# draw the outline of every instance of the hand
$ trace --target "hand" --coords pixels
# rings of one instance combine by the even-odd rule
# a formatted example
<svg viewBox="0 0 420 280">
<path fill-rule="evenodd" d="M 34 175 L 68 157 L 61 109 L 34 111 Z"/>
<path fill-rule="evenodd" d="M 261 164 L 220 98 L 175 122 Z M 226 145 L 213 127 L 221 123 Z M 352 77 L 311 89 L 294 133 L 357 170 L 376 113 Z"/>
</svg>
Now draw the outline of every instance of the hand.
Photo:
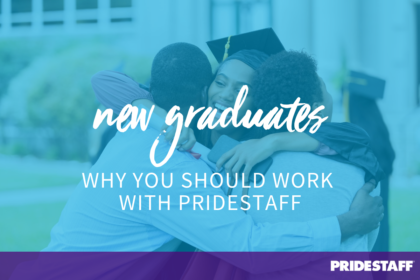
<svg viewBox="0 0 420 280">
<path fill-rule="evenodd" d="M 273 154 L 273 150 L 272 145 L 269 145 L 264 138 L 260 139 L 250 140 L 240 144 L 235 147 L 221 156 L 221 158 L 217 161 L 216 166 L 218 171 L 223 165 L 226 171 L 230 178 L 235 178 L 237 173 L 241 172 L 244 173 L 245 183 L 248 184 L 249 179 L 249 175 L 252 169 L 255 165 L 269 157 Z M 237 178 L 241 178 L 239 174 Z"/>
<path fill-rule="evenodd" d="M 366 234 L 379 227 L 380 223 L 384 216 L 384 208 L 381 196 L 373 197 L 368 194 L 375 188 L 376 183 L 372 180 L 366 184 L 357 192 L 348 212 L 338 217 L 340 223 L 340 227 L 343 226 L 342 231 L 342 240 L 355 234 Z"/>
<path fill-rule="evenodd" d="M 357 192 L 355 197 L 350 207 L 350 211 L 353 211 L 359 219 L 358 233 L 365 234 L 379 227 L 380 223 L 384 216 L 384 209 L 382 197 L 379 196 L 373 197 L 368 194 L 375 188 L 376 183 L 372 180 L 366 184 Z"/>
<path fill-rule="evenodd" d="M 182 129 L 180 137 L 178 141 L 177 148 L 180 151 L 187 151 L 191 149 L 195 144 L 196 143 L 196 139 L 194 133 L 192 129 L 184 126 Z M 172 142 L 174 138 L 176 130 L 176 124 L 172 125 L 171 128 L 166 124 L 164 124 L 161 129 L 162 131 L 166 131 L 165 136 L 165 140 L 168 142 Z"/>
</svg>

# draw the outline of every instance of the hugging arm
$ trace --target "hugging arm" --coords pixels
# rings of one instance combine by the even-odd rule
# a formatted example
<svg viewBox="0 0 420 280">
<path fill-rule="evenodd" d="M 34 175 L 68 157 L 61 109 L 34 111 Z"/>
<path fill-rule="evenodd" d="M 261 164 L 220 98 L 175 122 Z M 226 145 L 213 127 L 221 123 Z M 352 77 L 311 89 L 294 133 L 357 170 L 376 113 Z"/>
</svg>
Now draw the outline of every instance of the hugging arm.
<svg viewBox="0 0 420 280">
<path fill-rule="evenodd" d="M 373 178 L 378 182 L 382 179 L 384 175 L 374 154 L 369 145 L 369 137 L 365 131 L 356 125 L 348 123 L 328 123 L 324 122 L 316 133 L 291 133 L 287 132 L 272 134 L 258 140 L 254 139 L 241 144 L 236 147 L 221 157 L 217 164 L 219 166 L 225 166 L 227 173 L 238 173 L 243 169 L 243 173 L 249 174 L 253 166 L 267 158 L 277 151 L 298 151 L 315 152 L 320 155 L 330 157 L 335 160 L 349 162 L 362 168 L 366 171 L 366 182 Z M 115 113 L 119 113 L 126 104 L 142 105 L 149 109 L 154 104 L 152 95 L 146 90 L 142 88 L 131 78 L 121 73 L 113 71 L 100 71 L 91 78 L 92 87 L 99 102 L 107 108 L 111 108 Z M 189 128 L 184 128 L 180 137 L 178 148 L 182 150 L 188 150 L 196 143 L 193 131 Z M 155 111 L 161 118 L 166 119 L 166 111 L 156 106 Z M 172 141 L 174 134 L 175 128 L 164 136 L 167 141 Z M 162 128 L 154 128 L 159 130 Z"/>
<path fill-rule="evenodd" d="M 142 106 L 149 108 L 154 104 L 152 95 L 146 90 L 140 87 L 139 84 L 130 77 L 120 72 L 104 70 L 97 73 L 91 78 L 91 83 L 97 99 L 104 107 L 113 109 L 114 113 L 117 114 L 128 104 L 132 104 L 136 106 Z M 281 147 L 281 150 L 300 151 L 303 149 L 306 151 L 315 151 L 319 145 L 319 142 L 311 137 L 303 135 L 288 136 L 287 133 L 280 133 L 278 137 L 267 137 L 265 140 L 270 143 L 270 149 L 265 151 L 260 155 L 267 155 L 262 160 L 269 156 L 274 152 L 271 147 Z M 185 150 L 190 149 L 195 143 L 194 133 L 189 128 L 183 130 L 179 140 L 179 148 Z M 156 106 L 154 112 L 162 118 L 166 118 L 166 111 Z M 167 141 L 171 141 L 174 136 L 175 128 L 164 136 Z M 154 128 L 159 130 L 162 128 Z"/>
<path fill-rule="evenodd" d="M 370 139 L 367 133 L 361 128 L 356 125 L 348 123 L 324 123 L 320 127 L 317 132 L 313 134 L 306 131 L 305 133 L 296 133 L 284 132 L 271 134 L 260 139 L 255 139 L 247 141 L 237 146 L 222 156 L 217 163 L 218 168 L 224 166 L 227 173 L 244 173 L 244 178 L 248 178 L 252 168 L 258 163 L 269 157 L 276 152 L 287 151 L 314 152 L 320 156 L 324 156 L 337 161 L 349 163 L 362 168 L 366 171 L 365 181 L 367 182 L 373 179 L 378 182 L 383 178 L 384 174 L 375 155 L 370 147 Z"/>
<path fill-rule="evenodd" d="M 181 202 L 180 195 L 185 195 L 185 189 L 180 186 L 184 183 L 179 176 L 174 176 L 174 183 L 172 187 L 163 191 L 170 196 L 170 210 L 150 211 L 150 220 L 152 225 L 167 233 L 204 251 L 210 252 L 226 261 L 251 273 L 262 273 L 286 269 L 305 264 L 318 258 L 318 255 L 304 253 L 306 252 L 323 251 L 333 252 L 338 250 L 342 239 L 353 234 L 362 233 L 370 228 L 358 226 L 364 217 L 368 217 L 370 221 L 370 227 L 376 226 L 379 221 L 379 200 L 360 193 L 360 198 L 356 197 L 349 212 L 337 217 L 331 217 L 304 222 L 255 223 L 251 217 L 239 209 L 235 211 L 229 210 L 227 205 L 220 210 L 212 210 L 213 205 L 207 210 L 195 209 L 196 204 L 183 199 L 182 211 L 180 207 Z M 203 197 L 219 195 L 227 199 L 222 190 L 209 187 L 204 188 L 204 182 L 200 181 L 197 186 L 188 189 L 188 197 L 199 196 Z M 179 175 L 187 170 L 191 175 L 204 172 L 197 165 L 196 161 L 185 161 L 165 172 Z M 291 254 L 258 254 L 246 252 L 266 252 L 280 251 L 295 252 Z M 219 252 L 241 252 L 241 254 L 229 253 L 216 253 Z M 376 210 L 368 211 L 369 206 Z"/>
<path fill-rule="evenodd" d="M 138 99 L 142 99 L 149 100 L 149 102 L 153 102 L 152 95 L 146 90 L 142 88 L 130 77 L 120 72 L 104 70 L 97 73 L 91 78 L 91 84 L 97 99 L 100 103 L 107 108 L 113 109 L 114 114 L 119 114 L 122 109 L 127 105 Z"/>
<path fill-rule="evenodd" d="M 370 146 L 370 137 L 362 128 L 354 124 L 343 122 L 345 123 L 323 123 L 318 130 L 318 131 L 313 134 L 306 132 L 305 133 L 313 138 L 326 145 L 337 153 L 337 155 L 325 155 L 334 160 L 348 162 L 362 168 L 366 171 L 365 181 L 368 182 L 371 178 L 378 182 L 384 178 L 384 173 L 379 163 Z"/>
<path fill-rule="evenodd" d="M 153 212 L 151 219 L 154 226 L 169 234 L 202 250 L 207 251 L 228 262 L 248 272 L 255 274 L 288 269 L 308 263 L 326 255 L 324 254 L 310 254 L 304 253 L 317 251 L 330 252 L 338 250 L 339 243 L 349 237 L 356 234 L 363 234 L 377 228 L 383 216 L 383 209 L 381 197 L 372 198 L 368 193 L 374 188 L 374 184 L 366 184 L 356 195 L 349 211 L 336 217 L 331 217 L 303 222 L 255 223 L 250 215 L 247 215 L 241 211 L 231 211 L 224 207 L 219 211 L 202 211 L 191 204 L 184 205 L 181 212 L 178 203 L 171 200 L 171 211 Z M 225 197 L 221 189 L 205 188 L 202 184 L 195 188 L 190 188 L 189 197 L 196 196 L 219 195 Z M 195 161 L 189 161 L 167 171 L 167 173 L 181 173 L 187 170 L 193 174 L 198 172 Z M 186 194 L 175 187 L 183 183 L 174 181 L 174 187 L 167 190 L 172 192 L 170 197 L 177 197 L 176 192 Z M 290 252 L 287 254 L 262 254 L 254 253 L 262 251 L 279 251 Z M 217 253 L 227 251 L 232 253 Z M 237 254 L 231 252 L 242 252 Z"/>
</svg>

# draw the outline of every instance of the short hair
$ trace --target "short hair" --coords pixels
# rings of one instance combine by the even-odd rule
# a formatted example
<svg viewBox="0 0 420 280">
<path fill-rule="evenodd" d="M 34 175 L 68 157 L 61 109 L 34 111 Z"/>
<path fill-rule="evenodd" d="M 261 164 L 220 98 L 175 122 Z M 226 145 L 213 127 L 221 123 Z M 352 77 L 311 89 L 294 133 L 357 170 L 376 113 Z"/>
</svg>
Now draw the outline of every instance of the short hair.
<svg viewBox="0 0 420 280">
<path fill-rule="evenodd" d="M 304 52 L 294 51 L 284 51 L 272 56 L 259 68 L 255 77 L 253 96 L 257 109 L 262 109 L 265 115 L 275 107 L 280 107 L 280 104 L 292 104 L 300 96 L 300 103 L 306 103 L 312 106 L 314 102 L 323 101 L 321 85 L 317 72 L 317 65 L 315 60 L 309 55 Z M 280 131 L 272 129 L 265 131 L 258 129 L 256 133 L 259 137 Z M 282 120 L 288 115 L 288 109 L 284 109 Z M 279 130 L 286 131 L 285 126 Z"/>
<path fill-rule="evenodd" d="M 321 84 L 317 72 L 317 65 L 315 60 L 309 55 L 304 52 L 294 51 L 284 51 L 270 57 L 258 70 L 255 79 L 254 90 L 253 94 L 257 108 L 262 109 L 265 113 L 281 104 L 292 104 L 299 97 L 303 103 L 311 105 L 315 102 L 322 101 L 322 95 Z"/>
<path fill-rule="evenodd" d="M 202 89 L 211 82 L 212 72 L 210 63 L 206 55 L 197 46 L 187 43 L 175 43 L 167 46 L 160 50 L 153 60 L 150 85 L 150 90 L 156 104 L 166 110 L 168 110 L 176 105 L 181 107 L 181 109 L 187 109 L 191 106 L 199 103 L 202 97 Z"/>
</svg>

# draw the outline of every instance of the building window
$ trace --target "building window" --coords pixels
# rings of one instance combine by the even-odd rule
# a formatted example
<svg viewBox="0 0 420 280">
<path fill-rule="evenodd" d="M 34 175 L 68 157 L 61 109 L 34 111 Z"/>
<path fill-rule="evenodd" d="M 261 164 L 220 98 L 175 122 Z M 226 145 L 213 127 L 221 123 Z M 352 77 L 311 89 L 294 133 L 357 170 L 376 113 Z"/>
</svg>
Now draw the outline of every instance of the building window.
<svg viewBox="0 0 420 280">
<path fill-rule="evenodd" d="M 64 10 L 64 0 L 43 0 L 43 10 L 46 11 L 60 11 Z"/>
<path fill-rule="evenodd" d="M 111 8 L 117 8 L 128 7 L 132 7 L 132 0 L 111 0 Z"/>
<path fill-rule="evenodd" d="M 12 13 L 27 13 L 32 12 L 32 1 L 30 0 L 15 0 L 11 1 L 11 7 Z"/>
<path fill-rule="evenodd" d="M 272 26 L 272 4 L 273 0 L 210 0 L 210 30 L 211 38 L 218 38 L 241 33 L 248 32 L 258 29 L 266 28 Z"/>
<path fill-rule="evenodd" d="M 80 10 L 87 9 L 97 9 L 98 7 L 98 0 L 77 0 L 76 3 L 76 9 Z"/>
</svg>

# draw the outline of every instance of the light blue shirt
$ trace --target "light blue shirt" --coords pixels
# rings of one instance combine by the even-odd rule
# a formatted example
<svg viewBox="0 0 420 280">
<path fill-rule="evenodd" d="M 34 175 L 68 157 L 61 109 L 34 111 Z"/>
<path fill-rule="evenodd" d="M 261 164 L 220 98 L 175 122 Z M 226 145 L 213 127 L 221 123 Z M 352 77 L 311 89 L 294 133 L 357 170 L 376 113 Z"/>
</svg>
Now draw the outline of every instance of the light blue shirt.
<svg viewBox="0 0 420 280">
<path fill-rule="evenodd" d="M 337 251 L 340 246 L 341 234 L 336 216 L 309 221 L 299 222 L 256 223 L 251 216 L 240 210 L 230 212 L 226 206 L 220 211 L 193 209 L 193 203 L 179 207 L 179 195 L 187 195 L 191 198 L 195 195 L 208 196 L 225 195 L 222 189 L 212 187 L 209 180 L 212 173 L 204 161 L 193 158 L 190 154 L 176 151 L 171 158 L 164 166 L 157 168 L 151 164 L 149 154 L 152 144 L 158 135 L 157 131 L 150 129 L 145 131 L 128 129 L 125 133 L 118 133 L 108 145 L 100 158 L 90 171 L 94 175 L 99 172 L 97 188 L 85 187 L 82 179 L 64 209 L 58 222 L 51 231 L 51 243 L 43 251 L 155 251 L 177 238 L 204 251 L 214 252 L 231 251 L 248 252 L 257 251 Z M 147 188 L 144 182 L 147 173 L 164 174 L 166 186 L 170 181 L 169 174 L 173 173 L 173 183 L 171 188 L 163 188 L 160 177 L 156 188 Z M 142 210 L 138 210 L 137 202 L 132 210 L 122 210 L 119 195 L 132 197 L 141 195 Z M 183 188 L 182 185 L 189 185 L 182 177 L 182 173 L 193 174 L 188 178 L 194 182 L 195 174 L 200 178 L 206 177 L 206 189 L 203 181 L 199 181 L 197 187 Z M 156 158 L 159 163 L 166 155 L 169 149 L 169 144 L 160 142 L 156 151 Z M 165 201 L 170 194 L 170 211 L 166 209 L 166 204 L 162 204 L 162 210 L 158 210 L 158 198 L 160 194 Z M 113 188 L 110 188 L 110 182 L 106 182 L 103 189 L 101 182 L 102 172 L 107 179 L 113 172 Z M 152 210 L 147 210 L 149 199 L 144 195 L 156 195 L 152 204 Z M 140 173 L 144 173 L 138 188 L 133 173 L 138 177 Z M 121 176 L 126 173 L 121 189 L 116 173 Z M 278 263 L 275 267 L 266 268 L 272 270 L 282 269 L 283 264 Z M 242 267 L 247 264 L 235 264 L 233 259 L 232 264 Z M 284 259 L 284 265 L 286 268 L 288 259 Z M 152 183 L 155 179 L 149 178 Z"/>
<path fill-rule="evenodd" d="M 342 214 L 348 211 L 356 193 L 365 183 L 364 179 L 365 173 L 363 169 L 352 165 L 339 162 L 307 152 L 280 152 L 273 155 L 273 163 L 265 175 L 265 183 L 263 187 L 249 189 L 248 194 L 250 198 L 251 208 L 246 212 L 258 223 L 288 222 L 304 222 Z M 340 246 L 340 251 L 370 251 L 376 239 L 378 229 L 368 235 L 355 235 L 345 240 Z M 242 188 L 234 188 L 232 194 L 238 203 L 242 194 Z M 257 210 L 255 195 L 264 195 L 260 199 L 260 210 Z M 267 206 L 271 195 L 276 205 Z M 284 196 L 283 201 L 282 210 L 280 210 L 280 196 Z M 371 195 L 379 195 L 379 186 Z M 293 196 L 301 196 L 294 199 L 298 204 L 292 205 Z M 297 245 L 291 240 L 291 249 Z M 308 178 L 313 179 L 309 186 Z M 284 181 L 279 180 L 281 173 Z M 325 251 L 325 248 L 317 248 L 321 251 Z M 274 183 L 278 181 L 278 188 Z M 328 177 L 328 181 L 322 181 Z M 292 183 L 294 174 L 296 174 Z"/>
</svg>

